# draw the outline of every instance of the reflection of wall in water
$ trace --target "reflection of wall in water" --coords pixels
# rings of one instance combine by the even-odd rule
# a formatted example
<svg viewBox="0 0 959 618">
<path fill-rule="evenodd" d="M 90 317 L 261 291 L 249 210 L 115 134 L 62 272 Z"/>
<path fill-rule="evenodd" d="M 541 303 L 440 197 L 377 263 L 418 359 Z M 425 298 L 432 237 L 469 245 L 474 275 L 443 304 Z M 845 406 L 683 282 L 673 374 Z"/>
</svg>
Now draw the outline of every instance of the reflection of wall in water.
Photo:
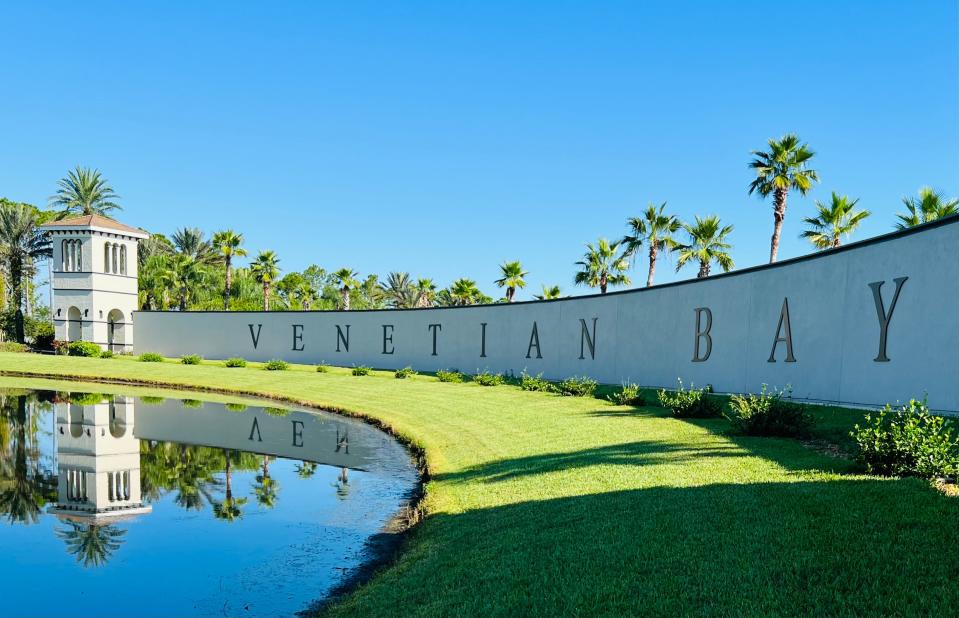
<svg viewBox="0 0 959 618">
<path fill-rule="evenodd" d="M 51 510 L 54 514 L 97 520 L 150 512 L 151 507 L 142 504 L 140 486 L 140 458 L 139 441 L 134 435 L 134 398 L 117 396 L 112 401 L 89 405 L 62 402 L 56 404 L 58 475 L 58 504 Z"/>
</svg>

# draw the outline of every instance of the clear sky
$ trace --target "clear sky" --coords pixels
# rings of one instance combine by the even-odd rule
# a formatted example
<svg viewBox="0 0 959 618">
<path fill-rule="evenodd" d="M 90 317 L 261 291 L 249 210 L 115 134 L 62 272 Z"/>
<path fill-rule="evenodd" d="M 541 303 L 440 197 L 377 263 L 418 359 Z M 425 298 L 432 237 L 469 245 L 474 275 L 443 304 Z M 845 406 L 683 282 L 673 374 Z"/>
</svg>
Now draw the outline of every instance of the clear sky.
<svg viewBox="0 0 959 618">
<path fill-rule="evenodd" d="M 100 168 L 123 198 L 122 221 L 166 234 L 181 226 L 243 231 L 249 250 L 276 249 L 284 269 L 351 266 L 364 274 L 403 270 L 445 284 L 467 275 L 493 296 L 498 263 L 518 258 L 530 272 L 523 300 L 549 282 L 572 294 L 574 265 L 587 241 L 624 234 L 625 220 L 651 201 L 666 201 L 681 217 L 714 213 L 736 226 L 732 238 L 738 268 L 766 262 L 772 225 L 771 205 L 747 194 L 749 151 L 786 132 L 796 132 L 818 152 L 814 161 L 823 181 L 807 198 L 790 198 L 780 258 L 807 253 L 811 248 L 798 238 L 802 220 L 832 189 L 861 199 L 860 205 L 874 211 L 855 238 L 889 232 L 901 199 L 926 183 L 955 196 L 957 188 L 957 3 L 951 0 L 807 2 L 483 2 L 154 3 L 6 3 L 0 7 L 0 195 L 41 205 L 55 191 L 55 181 L 76 164 Z M 658 281 L 674 280 L 673 265 L 660 266 Z M 634 283 L 644 282 L 645 262 L 633 271 Z"/>
</svg>

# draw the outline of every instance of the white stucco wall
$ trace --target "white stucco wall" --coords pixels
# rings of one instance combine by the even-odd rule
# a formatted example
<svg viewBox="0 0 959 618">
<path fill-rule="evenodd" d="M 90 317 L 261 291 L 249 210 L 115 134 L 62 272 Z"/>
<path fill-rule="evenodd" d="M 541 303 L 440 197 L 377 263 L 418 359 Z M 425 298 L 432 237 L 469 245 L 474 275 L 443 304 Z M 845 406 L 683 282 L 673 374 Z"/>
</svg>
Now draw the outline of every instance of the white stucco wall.
<svg viewBox="0 0 959 618">
<path fill-rule="evenodd" d="M 959 217 L 914 230 L 889 235 L 812 256 L 713 277 L 606 295 L 504 305 L 421 310 L 332 312 L 137 312 L 135 352 L 153 351 L 170 356 L 196 353 L 213 360 L 236 356 L 252 360 L 282 358 L 293 362 L 397 368 L 409 365 L 420 371 L 454 368 L 467 372 L 482 370 L 540 373 L 551 379 L 585 374 L 606 383 L 636 382 L 644 386 L 674 386 L 678 377 L 686 383 L 711 384 L 720 392 L 758 391 L 762 384 L 791 387 L 796 398 L 861 405 L 881 405 L 927 394 L 932 408 L 959 412 Z M 896 288 L 895 279 L 906 277 L 887 328 L 886 362 L 877 361 L 881 328 L 871 283 L 880 282 L 884 310 L 888 315 Z M 695 362 L 696 308 L 710 309 L 712 351 L 705 361 Z M 786 362 L 786 342 L 778 343 L 774 362 L 768 362 L 786 298 L 795 362 Z M 591 355 L 581 320 L 595 330 L 595 353 Z M 542 359 L 529 346 L 535 322 Z M 337 327 L 349 332 L 349 348 L 338 342 Z M 434 355 L 431 324 L 439 324 Z M 708 339 L 700 338 L 702 356 Z"/>
</svg>

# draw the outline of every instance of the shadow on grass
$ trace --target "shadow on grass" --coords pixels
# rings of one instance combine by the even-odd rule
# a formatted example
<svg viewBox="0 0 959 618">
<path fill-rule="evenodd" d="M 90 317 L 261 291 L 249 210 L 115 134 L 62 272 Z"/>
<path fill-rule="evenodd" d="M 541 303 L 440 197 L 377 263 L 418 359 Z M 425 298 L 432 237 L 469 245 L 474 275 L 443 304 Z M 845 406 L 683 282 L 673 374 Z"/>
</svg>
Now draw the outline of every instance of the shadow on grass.
<svg viewBox="0 0 959 618">
<path fill-rule="evenodd" d="M 959 500 L 945 498 L 918 480 L 851 479 L 820 482 L 726 484 L 687 488 L 654 488 L 527 502 L 454 514 L 435 513 L 420 529 L 424 543 L 416 543 L 398 565 L 348 601 L 348 608 L 358 615 L 390 613 L 442 615 L 938 615 L 959 616 Z"/>
</svg>

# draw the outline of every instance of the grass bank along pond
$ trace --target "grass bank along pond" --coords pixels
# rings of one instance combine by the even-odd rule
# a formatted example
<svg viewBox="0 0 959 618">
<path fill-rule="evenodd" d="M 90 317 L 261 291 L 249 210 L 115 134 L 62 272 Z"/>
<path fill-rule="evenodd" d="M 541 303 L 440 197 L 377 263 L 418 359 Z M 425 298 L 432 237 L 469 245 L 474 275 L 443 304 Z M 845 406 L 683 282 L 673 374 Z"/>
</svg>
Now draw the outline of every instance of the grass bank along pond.
<svg viewBox="0 0 959 618">
<path fill-rule="evenodd" d="M 325 596 L 369 558 L 365 545 L 401 508 L 417 483 L 417 474 L 405 449 L 387 434 L 357 420 L 334 415 L 272 407 L 260 401 L 217 398 L 203 402 L 194 394 L 132 389 L 103 393 L 108 387 L 0 377 L 0 545 L 3 549 L 3 616 L 89 616 L 292 615 Z"/>
</svg>

